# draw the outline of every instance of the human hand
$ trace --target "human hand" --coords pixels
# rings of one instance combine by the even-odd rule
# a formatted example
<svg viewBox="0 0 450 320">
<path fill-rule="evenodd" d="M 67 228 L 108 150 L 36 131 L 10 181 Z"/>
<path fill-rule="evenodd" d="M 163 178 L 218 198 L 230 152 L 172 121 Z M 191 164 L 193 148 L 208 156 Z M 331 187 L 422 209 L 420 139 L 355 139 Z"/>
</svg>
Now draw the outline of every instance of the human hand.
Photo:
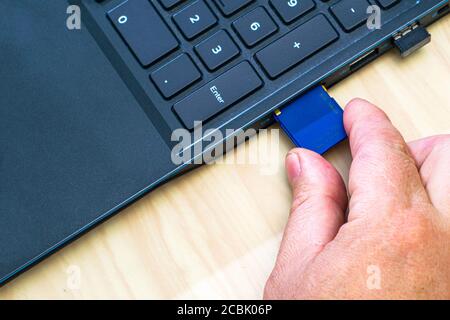
<svg viewBox="0 0 450 320">
<path fill-rule="evenodd" d="M 450 298 L 450 135 L 432 137 L 407 144 L 382 111 L 364 100 L 356 99 L 349 103 L 344 113 L 344 123 L 349 139 L 353 160 L 349 175 L 348 196 L 343 180 L 334 167 L 319 155 L 305 149 L 294 149 L 287 156 L 286 165 L 289 181 L 293 190 L 293 204 L 274 269 L 266 284 L 264 298 L 271 299 L 409 299 Z"/>
</svg>

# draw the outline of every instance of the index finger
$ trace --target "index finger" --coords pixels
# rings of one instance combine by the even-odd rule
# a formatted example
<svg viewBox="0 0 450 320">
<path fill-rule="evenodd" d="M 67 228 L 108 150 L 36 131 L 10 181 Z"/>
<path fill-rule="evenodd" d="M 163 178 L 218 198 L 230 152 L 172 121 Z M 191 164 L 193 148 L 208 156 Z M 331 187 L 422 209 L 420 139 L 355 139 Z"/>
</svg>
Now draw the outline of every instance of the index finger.
<svg viewBox="0 0 450 320">
<path fill-rule="evenodd" d="M 349 138 L 353 161 L 350 169 L 349 186 L 349 191 L 351 198 L 349 220 L 365 215 L 370 212 L 388 210 L 394 206 L 401 206 L 408 207 L 415 201 L 425 201 L 427 196 L 414 160 L 411 156 L 406 143 L 402 136 L 383 111 L 367 101 L 360 99 L 355 99 L 348 104 L 344 113 L 344 125 Z M 375 208 L 380 210 L 373 210 Z"/>
</svg>

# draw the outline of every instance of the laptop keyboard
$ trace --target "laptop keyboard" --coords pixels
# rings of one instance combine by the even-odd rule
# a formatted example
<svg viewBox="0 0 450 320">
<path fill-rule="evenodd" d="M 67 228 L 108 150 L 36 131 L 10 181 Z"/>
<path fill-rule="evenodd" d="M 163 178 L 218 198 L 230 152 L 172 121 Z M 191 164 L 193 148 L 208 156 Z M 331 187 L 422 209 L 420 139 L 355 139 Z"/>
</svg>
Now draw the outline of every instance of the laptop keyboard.
<svg viewBox="0 0 450 320">
<path fill-rule="evenodd" d="M 339 39 L 340 32 L 350 33 L 364 24 L 367 19 L 367 7 L 371 4 L 377 4 L 385 10 L 398 4 L 400 0 L 359 0 L 342 0 L 338 1 L 316 0 L 269 0 L 267 4 L 258 6 L 246 13 L 239 15 L 240 11 L 256 1 L 252 0 L 214 0 L 208 4 L 205 0 L 159 0 L 158 6 L 148 0 L 128 0 L 106 13 L 108 17 L 143 68 L 148 68 L 175 50 L 183 48 L 182 43 L 193 46 L 193 52 L 211 73 L 227 65 L 237 57 L 264 41 L 268 41 L 267 45 L 252 54 L 259 65 L 253 65 L 245 60 L 227 69 L 212 80 L 183 98 L 177 99 L 180 94 L 184 92 L 203 77 L 201 70 L 195 63 L 189 53 L 183 52 L 151 73 L 149 77 L 164 98 L 173 100 L 173 111 L 187 129 L 192 129 L 195 121 L 206 121 L 258 90 L 265 84 L 256 69 L 261 69 L 270 81 L 278 77 Z M 280 25 L 289 26 L 308 13 L 315 12 L 318 1 L 329 6 L 328 13 L 319 12 L 306 22 L 295 26 L 280 34 Z M 222 28 L 198 43 L 190 44 L 196 39 L 218 24 L 223 17 L 230 21 L 229 27 Z M 184 37 L 177 38 L 158 10 L 166 10 L 171 12 L 171 19 Z M 342 30 L 336 30 L 330 22 L 331 18 L 337 21 Z M 233 33 L 238 36 L 239 43 L 232 38 Z M 211 10 L 212 5 L 216 6 L 219 10 Z"/>
</svg>

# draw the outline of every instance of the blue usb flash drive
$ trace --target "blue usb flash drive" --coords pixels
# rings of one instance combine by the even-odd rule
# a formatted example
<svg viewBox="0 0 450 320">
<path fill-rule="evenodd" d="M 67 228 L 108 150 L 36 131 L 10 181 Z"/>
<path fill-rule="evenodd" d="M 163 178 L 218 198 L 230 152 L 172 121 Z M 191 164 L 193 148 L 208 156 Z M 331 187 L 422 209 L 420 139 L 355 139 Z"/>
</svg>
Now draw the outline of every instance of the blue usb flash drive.
<svg viewBox="0 0 450 320">
<path fill-rule="evenodd" d="M 324 87 L 319 86 L 310 90 L 293 102 L 282 109 L 275 111 L 275 118 L 280 124 L 282 128 L 296 146 L 312 150 L 320 154 L 324 153 L 347 137 L 343 124 L 343 111 L 334 99 L 329 95 Z"/>
</svg>

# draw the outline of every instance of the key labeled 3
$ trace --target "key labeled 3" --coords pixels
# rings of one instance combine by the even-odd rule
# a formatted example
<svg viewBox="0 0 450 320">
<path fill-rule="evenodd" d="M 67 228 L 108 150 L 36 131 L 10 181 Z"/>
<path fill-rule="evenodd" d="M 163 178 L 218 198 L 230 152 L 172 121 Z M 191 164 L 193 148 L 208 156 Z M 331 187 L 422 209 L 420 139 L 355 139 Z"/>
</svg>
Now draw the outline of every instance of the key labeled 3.
<svg viewBox="0 0 450 320">
<path fill-rule="evenodd" d="M 196 46 L 195 50 L 204 63 L 210 70 L 214 70 L 220 67 L 229 61 L 240 53 L 239 49 L 230 36 L 226 31 L 220 30 Z"/>
</svg>

